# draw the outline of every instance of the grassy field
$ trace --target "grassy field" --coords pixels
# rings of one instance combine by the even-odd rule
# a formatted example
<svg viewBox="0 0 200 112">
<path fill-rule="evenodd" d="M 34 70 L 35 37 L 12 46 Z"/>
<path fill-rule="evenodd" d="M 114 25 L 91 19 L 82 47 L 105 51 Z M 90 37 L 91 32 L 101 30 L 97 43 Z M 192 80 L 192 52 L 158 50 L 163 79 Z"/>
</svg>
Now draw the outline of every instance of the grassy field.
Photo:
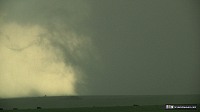
<svg viewBox="0 0 200 112">
<path fill-rule="evenodd" d="M 4 99 L 0 99 L 0 112 L 200 112 L 200 108 L 199 110 L 200 104 L 200 96 L 198 95 L 192 95 L 186 96 L 188 95 L 178 96 L 174 95 L 170 96 L 149 96 L 151 95 L 143 96 L 137 96 L 132 95 L 128 96 L 127 95 L 123 95 L 121 96 L 64 96 L 44 97 L 40 97 L 20 98 Z M 197 104 L 197 110 L 165 110 L 165 104 Z M 41 109 L 37 109 L 37 107 L 41 107 Z M 4 109 L 6 110 L 1 110 Z"/>
<path fill-rule="evenodd" d="M 150 106 L 121 106 L 105 107 L 87 107 L 71 108 L 54 109 L 29 109 L 19 110 L 21 109 L 15 110 L 2 110 L 2 112 L 200 112 L 199 108 L 198 110 L 165 110 L 163 106 L 156 105 L 152 106 L 152 105 Z"/>
</svg>

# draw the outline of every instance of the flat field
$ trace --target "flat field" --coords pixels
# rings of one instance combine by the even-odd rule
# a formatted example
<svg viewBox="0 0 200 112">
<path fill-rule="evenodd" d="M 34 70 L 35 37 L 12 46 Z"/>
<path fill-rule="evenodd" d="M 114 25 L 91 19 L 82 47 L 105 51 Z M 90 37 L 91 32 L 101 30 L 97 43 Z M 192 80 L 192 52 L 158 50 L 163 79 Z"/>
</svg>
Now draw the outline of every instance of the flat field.
<svg viewBox="0 0 200 112">
<path fill-rule="evenodd" d="M 104 107 L 84 107 L 68 108 L 60 108 L 44 109 L 45 108 L 37 109 L 25 109 L 9 110 L 4 110 L 0 111 L 1 112 L 200 112 L 200 110 L 199 109 L 195 110 L 165 110 L 163 106 L 159 105 L 149 105 L 151 106 L 146 105 L 144 106 L 120 106 Z"/>
</svg>

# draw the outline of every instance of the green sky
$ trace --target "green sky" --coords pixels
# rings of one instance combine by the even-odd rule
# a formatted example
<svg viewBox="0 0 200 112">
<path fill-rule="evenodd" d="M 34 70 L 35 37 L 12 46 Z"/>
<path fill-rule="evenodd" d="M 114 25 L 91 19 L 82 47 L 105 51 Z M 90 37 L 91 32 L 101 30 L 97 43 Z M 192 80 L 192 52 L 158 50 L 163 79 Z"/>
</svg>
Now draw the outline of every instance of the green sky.
<svg viewBox="0 0 200 112">
<path fill-rule="evenodd" d="M 45 0 L 41 1 L 37 0 L 21 0 L 17 1 L 7 0 L 0 0 L 0 24 L 5 25 L 1 29 L 1 43 L 13 52 L 17 51 L 19 54 L 5 54 L 8 51 L 1 46 L 0 53 L 4 53 L 4 57 L 0 55 L 5 61 L 0 65 L 0 78 L 8 80 L 1 83 L 5 86 L 9 81 L 15 85 L 18 82 L 11 82 L 22 73 L 23 74 L 31 73 L 26 71 L 10 70 L 8 61 L 5 60 L 8 56 L 12 55 L 29 56 L 29 52 L 21 51 L 25 49 L 32 52 L 32 43 L 25 43 L 28 41 L 32 41 L 31 38 L 27 40 L 20 37 L 21 31 L 30 32 L 26 28 L 33 32 L 36 32 L 40 42 L 33 45 L 34 46 L 39 45 L 38 49 L 46 49 L 43 54 L 47 55 L 46 60 L 37 61 L 40 65 L 36 72 L 30 67 L 27 68 L 37 74 L 48 77 L 49 71 L 51 67 L 57 66 L 54 72 L 59 74 L 72 74 L 75 81 L 65 79 L 74 83 L 65 83 L 65 81 L 59 85 L 71 84 L 74 89 L 69 89 L 68 94 L 75 93 L 82 95 L 112 95 L 121 94 L 125 95 L 180 94 L 200 94 L 199 84 L 200 74 L 200 21 L 200 2 L 196 0 L 107 0 Z M 38 79 L 30 81 L 30 85 L 26 87 L 27 93 L 19 93 L 19 95 L 39 95 L 51 93 L 56 96 L 56 87 L 45 91 L 33 86 Z M 24 58 L 17 58 L 13 57 L 16 67 L 20 62 L 20 66 L 26 63 L 21 62 Z M 15 36 L 11 37 L 10 29 L 14 30 L 14 35 L 19 35 L 19 39 Z M 44 38 L 48 40 L 48 44 L 42 43 Z M 51 62 L 49 67 L 43 64 L 47 62 Z M 26 84 L 21 82 L 27 79 L 19 80 L 20 84 Z M 38 69 L 44 69 L 47 71 L 43 72 Z M 59 82 L 56 78 L 55 86 Z M 12 40 L 15 37 L 19 42 Z M 66 79 L 69 75 L 63 75 Z M 29 65 L 34 64 L 31 60 Z M 71 69 L 70 73 L 65 71 Z M 33 49 L 33 53 L 38 51 Z M 29 57 L 27 60 L 34 59 Z M 31 77 L 36 77 L 32 74 Z M 17 28 L 22 30 L 15 30 Z M 46 81 L 48 78 L 44 78 Z M 58 95 L 64 95 L 59 93 Z"/>
<path fill-rule="evenodd" d="M 189 94 L 200 93 L 199 85 L 200 73 L 200 53 L 199 49 L 200 35 L 199 31 L 200 29 L 200 16 L 199 1 L 191 0 L 193 1 L 185 0 L 184 1 L 178 0 L 171 1 L 169 0 L 155 0 L 151 1 L 145 0 L 141 1 L 137 0 L 124 0 L 108 1 L 92 1 L 92 8 L 93 11 L 92 16 L 89 20 L 88 23 L 95 39 L 95 44 L 99 50 L 104 68 L 103 70 L 96 71 L 89 68 L 90 72 L 90 86 L 93 94 Z"/>
</svg>

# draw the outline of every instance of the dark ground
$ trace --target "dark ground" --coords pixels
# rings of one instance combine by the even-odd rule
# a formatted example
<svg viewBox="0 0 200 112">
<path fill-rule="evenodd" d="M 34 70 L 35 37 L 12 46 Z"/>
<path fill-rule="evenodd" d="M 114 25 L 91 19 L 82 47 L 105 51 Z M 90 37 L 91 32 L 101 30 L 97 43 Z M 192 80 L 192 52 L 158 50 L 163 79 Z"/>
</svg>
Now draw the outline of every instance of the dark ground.
<svg viewBox="0 0 200 112">
<path fill-rule="evenodd" d="M 200 111 L 199 107 L 197 110 L 165 110 L 164 106 L 162 105 L 151 105 L 139 106 L 135 105 L 137 106 L 120 106 L 104 107 L 86 107 L 70 108 L 66 108 L 54 109 L 56 108 L 52 109 L 43 109 L 41 106 L 41 109 L 25 109 L 19 110 L 21 109 L 9 110 L 2 110 L 2 112 L 200 112 Z"/>
</svg>

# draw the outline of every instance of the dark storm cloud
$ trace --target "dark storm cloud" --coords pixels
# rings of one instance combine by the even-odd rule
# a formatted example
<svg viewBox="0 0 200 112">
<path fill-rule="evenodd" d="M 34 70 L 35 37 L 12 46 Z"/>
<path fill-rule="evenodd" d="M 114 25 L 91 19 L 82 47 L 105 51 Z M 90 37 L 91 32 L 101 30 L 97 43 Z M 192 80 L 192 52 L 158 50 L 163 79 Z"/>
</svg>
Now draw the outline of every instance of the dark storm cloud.
<svg viewBox="0 0 200 112">
<path fill-rule="evenodd" d="M 35 42 L 39 45 L 43 45 L 45 49 L 48 49 L 49 45 L 53 46 L 53 53 L 58 53 L 62 58 L 58 57 L 69 67 L 73 67 L 77 74 L 85 74 L 83 80 L 79 80 L 87 83 L 86 84 L 78 83 L 76 85 L 77 93 L 86 95 L 107 94 L 200 94 L 200 89 L 198 89 L 199 83 L 200 51 L 199 53 L 200 43 L 199 34 L 200 23 L 199 8 L 200 2 L 196 0 L 186 1 L 188 0 L 175 0 L 173 1 L 163 0 L 164 1 L 156 0 L 151 1 L 127 0 L 47 0 L 40 1 L 38 0 L 26 0 L 12 1 L 2 0 L 0 3 L 0 21 L 2 24 L 13 23 L 23 26 L 32 26 L 37 25 L 46 30 L 38 35 L 39 39 Z M 50 44 L 41 44 L 46 42 L 45 39 L 49 40 Z M 38 94 L 39 91 L 33 93 Z"/>
</svg>

